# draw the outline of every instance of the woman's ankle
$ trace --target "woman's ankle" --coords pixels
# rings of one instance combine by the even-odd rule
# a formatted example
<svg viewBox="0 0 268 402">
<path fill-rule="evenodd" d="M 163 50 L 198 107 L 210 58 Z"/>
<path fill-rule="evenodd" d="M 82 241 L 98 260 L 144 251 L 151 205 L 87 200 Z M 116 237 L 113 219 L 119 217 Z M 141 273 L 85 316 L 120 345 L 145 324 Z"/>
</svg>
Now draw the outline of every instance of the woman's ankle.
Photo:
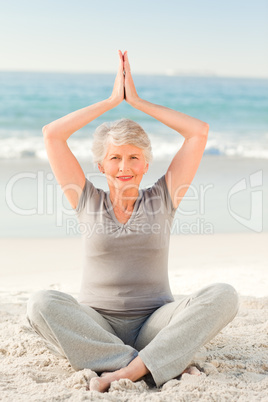
<svg viewBox="0 0 268 402">
<path fill-rule="evenodd" d="M 149 371 L 139 356 L 136 357 L 136 358 L 129 363 L 129 365 L 119 370 L 120 372 L 121 377 L 119 378 L 127 378 L 131 380 L 131 381 L 135 381 L 147 374 L 149 373 Z"/>
</svg>

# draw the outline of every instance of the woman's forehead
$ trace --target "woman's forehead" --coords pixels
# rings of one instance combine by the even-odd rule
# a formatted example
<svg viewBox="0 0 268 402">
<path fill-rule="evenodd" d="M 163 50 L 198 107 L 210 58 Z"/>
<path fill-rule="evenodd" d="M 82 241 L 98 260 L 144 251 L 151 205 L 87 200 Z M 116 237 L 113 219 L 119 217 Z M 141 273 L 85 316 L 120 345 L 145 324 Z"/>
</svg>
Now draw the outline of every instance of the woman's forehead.
<svg viewBox="0 0 268 402">
<path fill-rule="evenodd" d="M 143 151 L 142 149 L 131 144 L 127 144 L 121 145 L 118 146 L 113 144 L 109 144 L 107 151 L 107 154 L 139 154 L 143 153 Z"/>
</svg>

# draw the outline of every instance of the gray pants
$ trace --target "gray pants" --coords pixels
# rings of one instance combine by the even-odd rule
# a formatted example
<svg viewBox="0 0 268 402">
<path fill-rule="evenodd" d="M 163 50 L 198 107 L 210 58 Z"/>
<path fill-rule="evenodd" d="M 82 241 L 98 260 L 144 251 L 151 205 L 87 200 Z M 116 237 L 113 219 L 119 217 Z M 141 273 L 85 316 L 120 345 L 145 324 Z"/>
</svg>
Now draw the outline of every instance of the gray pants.
<svg viewBox="0 0 268 402">
<path fill-rule="evenodd" d="M 58 353 L 67 358 L 74 369 L 78 370 L 88 368 L 99 373 L 106 371 L 114 371 L 126 366 L 138 355 L 149 370 L 157 386 L 181 374 L 190 363 L 198 350 L 209 341 L 234 318 L 238 310 L 238 295 L 232 286 L 218 283 L 208 286 L 189 296 L 181 296 L 175 301 L 161 307 L 151 314 L 144 316 L 134 316 L 123 317 L 100 314 L 90 307 L 80 304 L 71 296 L 64 293 L 52 290 L 36 292 L 28 301 L 27 316 L 29 321 L 34 330 L 46 340 Z"/>
</svg>

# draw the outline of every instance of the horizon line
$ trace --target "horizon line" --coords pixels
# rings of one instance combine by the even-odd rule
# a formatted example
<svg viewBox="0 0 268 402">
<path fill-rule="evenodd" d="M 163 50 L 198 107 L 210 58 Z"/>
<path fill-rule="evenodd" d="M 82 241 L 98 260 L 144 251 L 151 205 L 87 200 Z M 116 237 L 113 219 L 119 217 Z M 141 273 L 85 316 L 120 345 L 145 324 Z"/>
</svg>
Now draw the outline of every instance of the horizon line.
<svg viewBox="0 0 268 402">
<path fill-rule="evenodd" d="M 187 73 L 183 72 L 179 73 L 173 72 L 175 73 L 161 72 L 163 73 L 158 72 L 154 72 L 150 73 L 146 72 L 138 72 L 133 75 L 148 76 L 175 77 L 187 77 L 222 78 L 226 78 L 249 79 L 268 79 L 268 75 L 266 76 L 249 76 L 229 75 L 219 74 L 211 72 L 205 73 L 191 72 Z M 53 70 L 32 70 L 12 69 L 8 70 L 4 69 L 0 69 L 0 73 L 29 73 L 64 74 L 84 75 L 88 74 L 88 75 L 92 74 L 97 75 L 116 75 L 116 72 L 106 71 L 108 72 L 102 71 L 75 71 Z"/>
</svg>

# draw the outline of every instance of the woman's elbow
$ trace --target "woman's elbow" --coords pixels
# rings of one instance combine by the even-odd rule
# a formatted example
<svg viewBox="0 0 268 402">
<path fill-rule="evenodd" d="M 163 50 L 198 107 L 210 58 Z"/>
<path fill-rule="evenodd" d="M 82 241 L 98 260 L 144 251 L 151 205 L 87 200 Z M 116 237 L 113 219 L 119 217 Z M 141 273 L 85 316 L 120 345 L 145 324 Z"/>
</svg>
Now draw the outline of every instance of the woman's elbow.
<svg viewBox="0 0 268 402">
<path fill-rule="evenodd" d="M 53 136 L 53 133 L 50 127 L 49 128 L 49 124 L 47 125 L 45 125 L 42 129 L 43 136 L 46 138 Z"/>
<path fill-rule="evenodd" d="M 202 134 L 206 136 L 207 137 L 208 136 L 209 128 L 210 128 L 208 123 L 205 123 L 204 121 L 203 131 L 202 129 Z"/>
<path fill-rule="evenodd" d="M 43 125 L 42 132 L 44 136 L 45 136 L 47 132 L 47 125 L 45 125 L 44 127 Z"/>
</svg>

